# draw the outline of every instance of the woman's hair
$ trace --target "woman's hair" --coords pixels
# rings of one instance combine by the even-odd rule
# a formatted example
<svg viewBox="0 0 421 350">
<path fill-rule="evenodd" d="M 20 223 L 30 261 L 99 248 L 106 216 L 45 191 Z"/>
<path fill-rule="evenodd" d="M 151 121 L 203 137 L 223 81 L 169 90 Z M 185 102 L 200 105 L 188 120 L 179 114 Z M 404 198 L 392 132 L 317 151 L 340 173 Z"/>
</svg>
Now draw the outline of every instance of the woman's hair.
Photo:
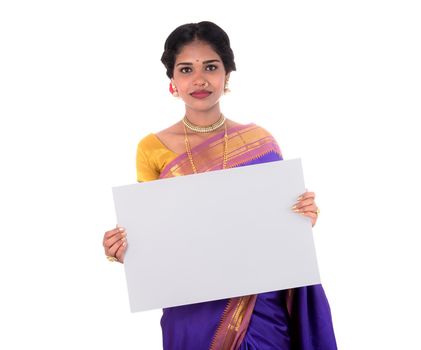
<svg viewBox="0 0 421 350">
<path fill-rule="evenodd" d="M 161 61 L 167 69 L 166 73 L 170 80 L 173 76 L 173 74 L 176 57 L 180 52 L 184 45 L 188 44 L 196 40 L 199 40 L 208 43 L 221 58 L 223 62 L 225 70 L 227 74 L 236 70 L 233 51 L 230 46 L 230 41 L 228 36 L 224 30 L 212 22 L 206 21 L 201 21 L 203 22 L 185 24 L 178 27 L 169 35 L 165 43 L 164 50 L 161 59 Z"/>
</svg>

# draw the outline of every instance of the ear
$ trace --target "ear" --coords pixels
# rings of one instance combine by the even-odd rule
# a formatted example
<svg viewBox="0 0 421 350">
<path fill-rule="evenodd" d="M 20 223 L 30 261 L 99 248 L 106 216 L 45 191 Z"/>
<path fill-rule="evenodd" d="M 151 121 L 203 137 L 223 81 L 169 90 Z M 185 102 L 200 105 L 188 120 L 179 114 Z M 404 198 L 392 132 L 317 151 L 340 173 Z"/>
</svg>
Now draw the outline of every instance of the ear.
<svg viewBox="0 0 421 350">
<path fill-rule="evenodd" d="M 225 81 L 228 81 L 230 77 L 230 73 L 228 73 L 227 75 L 226 73 Z"/>
</svg>

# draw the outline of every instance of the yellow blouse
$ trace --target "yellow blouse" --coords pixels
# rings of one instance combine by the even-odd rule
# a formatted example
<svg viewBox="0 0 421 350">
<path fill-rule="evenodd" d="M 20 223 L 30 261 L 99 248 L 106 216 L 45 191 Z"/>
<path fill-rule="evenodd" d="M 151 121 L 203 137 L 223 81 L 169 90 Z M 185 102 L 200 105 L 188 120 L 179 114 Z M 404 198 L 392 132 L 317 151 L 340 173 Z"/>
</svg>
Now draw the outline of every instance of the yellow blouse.
<svg viewBox="0 0 421 350">
<path fill-rule="evenodd" d="M 136 163 L 137 173 L 137 181 L 142 182 L 154 180 L 158 179 L 161 172 L 165 167 L 169 163 L 179 155 L 166 147 L 155 134 L 151 133 L 142 139 L 139 143 L 137 149 Z"/>
</svg>

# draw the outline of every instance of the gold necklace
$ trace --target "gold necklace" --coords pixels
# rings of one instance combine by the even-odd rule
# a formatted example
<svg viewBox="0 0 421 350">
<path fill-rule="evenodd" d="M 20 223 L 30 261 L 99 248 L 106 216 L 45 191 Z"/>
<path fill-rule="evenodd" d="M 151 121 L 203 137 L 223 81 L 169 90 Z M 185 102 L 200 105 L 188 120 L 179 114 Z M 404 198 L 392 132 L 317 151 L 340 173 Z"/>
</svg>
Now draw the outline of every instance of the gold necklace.
<svg viewBox="0 0 421 350">
<path fill-rule="evenodd" d="M 192 155 L 191 148 L 187 135 L 187 131 L 185 126 L 184 125 L 185 141 L 186 151 L 194 173 L 197 174 L 197 169 L 194 163 Z M 223 158 L 223 162 L 222 169 L 226 169 L 227 161 L 227 150 L 228 144 L 227 127 L 225 122 L 224 129 L 224 143 Z"/>
<path fill-rule="evenodd" d="M 199 133 L 208 133 L 212 132 L 216 130 L 225 123 L 225 117 L 221 112 L 220 118 L 214 123 L 210 125 L 206 126 L 200 126 L 192 123 L 187 117 L 187 115 L 184 116 L 183 120 L 182 120 L 184 125 L 192 131 Z"/>
</svg>

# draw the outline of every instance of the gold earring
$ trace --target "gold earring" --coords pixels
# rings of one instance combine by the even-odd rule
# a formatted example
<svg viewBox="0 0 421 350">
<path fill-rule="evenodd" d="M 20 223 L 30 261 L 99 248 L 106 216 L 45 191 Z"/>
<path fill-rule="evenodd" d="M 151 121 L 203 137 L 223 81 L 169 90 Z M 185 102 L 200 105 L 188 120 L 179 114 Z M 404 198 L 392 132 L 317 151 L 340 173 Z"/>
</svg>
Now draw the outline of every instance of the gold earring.
<svg viewBox="0 0 421 350">
<path fill-rule="evenodd" d="M 231 92 L 231 90 L 229 88 L 229 83 L 228 78 L 225 82 L 224 91 L 225 94 Z"/>
</svg>

